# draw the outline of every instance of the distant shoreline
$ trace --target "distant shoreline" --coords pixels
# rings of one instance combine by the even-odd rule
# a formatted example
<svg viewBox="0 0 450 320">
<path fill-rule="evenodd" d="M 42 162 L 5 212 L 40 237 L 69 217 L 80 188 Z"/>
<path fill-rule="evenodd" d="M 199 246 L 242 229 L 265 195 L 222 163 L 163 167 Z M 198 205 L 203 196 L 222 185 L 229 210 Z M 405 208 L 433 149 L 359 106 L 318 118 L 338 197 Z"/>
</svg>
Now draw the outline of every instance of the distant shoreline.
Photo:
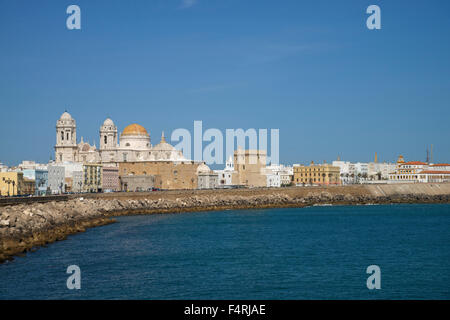
<svg viewBox="0 0 450 320">
<path fill-rule="evenodd" d="M 179 213 L 205 211 L 275 208 L 298 208 L 316 205 L 347 205 L 413 203 L 450 203 L 450 183 L 430 184 L 366 185 L 330 187 L 304 187 L 214 190 L 185 190 L 139 193 L 115 193 L 79 195 L 69 195 L 66 200 L 43 203 L 31 203 L 11 205 L 0 207 L 0 263 L 53 242 L 63 240 L 69 235 L 84 231 L 88 228 L 114 223 L 116 216 L 167 213 Z"/>
</svg>

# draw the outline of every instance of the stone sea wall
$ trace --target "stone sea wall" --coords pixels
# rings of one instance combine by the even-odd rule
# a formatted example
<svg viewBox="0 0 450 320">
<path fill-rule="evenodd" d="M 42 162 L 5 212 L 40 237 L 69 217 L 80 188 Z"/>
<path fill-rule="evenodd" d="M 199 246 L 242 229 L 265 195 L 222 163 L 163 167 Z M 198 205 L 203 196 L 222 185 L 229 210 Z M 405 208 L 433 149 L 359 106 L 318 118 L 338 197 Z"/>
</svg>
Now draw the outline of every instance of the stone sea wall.
<svg viewBox="0 0 450 320">
<path fill-rule="evenodd" d="M 136 214 L 179 213 L 185 212 L 236 209 L 285 207 L 301 207 L 321 204 L 352 205 L 374 203 L 450 203 L 450 183 L 445 184 L 412 184 L 390 185 L 367 185 L 332 187 L 298 187 L 271 189 L 191 190 L 170 191 L 145 193 L 124 193 L 94 194 L 69 197 L 67 201 L 19 204 L 0 207 L 0 263 L 15 256 L 59 240 L 65 239 L 68 235 L 83 231 L 87 228 L 115 222 L 114 216 Z"/>
</svg>

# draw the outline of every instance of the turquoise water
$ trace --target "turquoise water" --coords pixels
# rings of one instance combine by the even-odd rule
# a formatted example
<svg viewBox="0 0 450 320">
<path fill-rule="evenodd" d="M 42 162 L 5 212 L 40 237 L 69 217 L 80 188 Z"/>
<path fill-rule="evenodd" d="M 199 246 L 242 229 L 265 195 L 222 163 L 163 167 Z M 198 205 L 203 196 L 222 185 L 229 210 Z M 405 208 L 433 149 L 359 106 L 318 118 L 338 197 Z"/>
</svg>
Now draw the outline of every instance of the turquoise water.
<svg viewBox="0 0 450 320">
<path fill-rule="evenodd" d="M 395 205 L 316 207 L 293 209 L 243 210 L 120 217 L 118 223 L 89 230 L 0 266 L 0 299 L 225 299 L 450 299 L 450 205 Z M 68 290 L 66 285 L 68 265 L 78 265 L 81 270 L 81 290 Z M 368 290 L 366 268 L 370 265 L 378 265 L 381 269 L 381 290 Z"/>
</svg>

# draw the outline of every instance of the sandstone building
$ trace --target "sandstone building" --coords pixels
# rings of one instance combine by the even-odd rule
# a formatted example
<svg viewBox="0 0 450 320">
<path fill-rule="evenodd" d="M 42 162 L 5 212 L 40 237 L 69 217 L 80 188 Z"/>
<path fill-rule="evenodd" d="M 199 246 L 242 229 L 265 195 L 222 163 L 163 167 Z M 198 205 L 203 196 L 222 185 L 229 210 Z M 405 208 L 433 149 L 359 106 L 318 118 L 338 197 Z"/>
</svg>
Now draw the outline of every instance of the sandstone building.
<svg viewBox="0 0 450 320">
<path fill-rule="evenodd" d="M 340 168 L 326 163 L 322 164 L 315 164 L 312 161 L 309 166 L 301 165 L 294 165 L 294 183 L 297 185 L 340 185 Z"/>
<path fill-rule="evenodd" d="M 153 187 L 163 189 L 196 189 L 198 186 L 198 167 L 205 164 L 202 162 L 196 162 L 187 160 L 178 162 L 166 161 L 156 161 L 134 162 L 119 162 L 119 176 L 123 179 L 127 176 L 154 176 L 155 179 Z"/>
<path fill-rule="evenodd" d="M 252 187 L 266 187 L 267 183 L 267 178 L 263 171 L 266 166 L 266 150 L 243 150 L 242 148 L 238 148 L 234 153 L 234 171 L 232 178 L 233 185 L 242 185 Z"/>
</svg>

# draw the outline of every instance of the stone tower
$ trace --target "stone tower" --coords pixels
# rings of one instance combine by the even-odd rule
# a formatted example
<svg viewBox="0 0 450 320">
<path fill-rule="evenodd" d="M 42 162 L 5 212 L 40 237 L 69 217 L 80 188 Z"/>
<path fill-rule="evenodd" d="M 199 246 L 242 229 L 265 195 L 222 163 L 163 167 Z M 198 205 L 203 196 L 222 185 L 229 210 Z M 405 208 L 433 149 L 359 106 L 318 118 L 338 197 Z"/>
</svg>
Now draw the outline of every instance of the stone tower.
<svg viewBox="0 0 450 320">
<path fill-rule="evenodd" d="M 66 110 L 61 116 L 56 125 L 56 135 L 55 156 L 55 160 L 57 163 L 66 162 L 66 161 L 71 162 L 75 161 L 77 148 L 76 131 L 76 122 Z"/>
<path fill-rule="evenodd" d="M 100 159 L 102 163 L 109 163 L 111 164 L 115 162 L 117 157 L 118 139 L 118 133 L 117 128 L 114 123 L 109 117 L 104 122 L 100 129 L 99 133 L 100 137 L 100 147 L 99 149 Z"/>
<path fill-rule="evenodd" d="M 110 118 L 107 118 L 104 122 L 100 129 L 100 150 L 109 150 L 116 149 L 117 147 L 117 138 L 118 140 L 117 128 L 114 123 Z"/>
</svg>

